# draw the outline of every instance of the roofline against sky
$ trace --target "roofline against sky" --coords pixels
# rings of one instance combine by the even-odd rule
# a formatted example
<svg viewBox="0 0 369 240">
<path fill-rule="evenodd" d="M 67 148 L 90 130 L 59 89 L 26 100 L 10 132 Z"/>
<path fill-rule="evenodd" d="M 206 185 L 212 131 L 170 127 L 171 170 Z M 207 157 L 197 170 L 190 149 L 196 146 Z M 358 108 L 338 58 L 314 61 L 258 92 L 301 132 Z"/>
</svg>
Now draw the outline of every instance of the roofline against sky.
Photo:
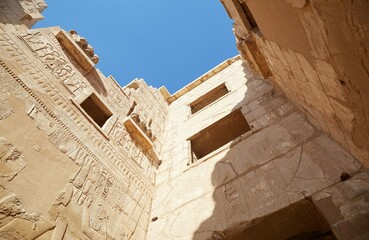
<svg viewBox="0 0 369 240">
<path fill-rule="evenodd" d="M 166 100 L 169 104 L 176 100 L 185 94 L 193 89 L 206 81 L 229 66 L 236 61 L 240 59 L 241 59 L 240 55 L 236 55 L 235 57 L 230 58 L 226 60 L 207 72 L 196 79 L 179 90 L 173 94 L 171 95 L 165 86 L 160 87 L 159 89 L 161 93 Z"/>
</svg>

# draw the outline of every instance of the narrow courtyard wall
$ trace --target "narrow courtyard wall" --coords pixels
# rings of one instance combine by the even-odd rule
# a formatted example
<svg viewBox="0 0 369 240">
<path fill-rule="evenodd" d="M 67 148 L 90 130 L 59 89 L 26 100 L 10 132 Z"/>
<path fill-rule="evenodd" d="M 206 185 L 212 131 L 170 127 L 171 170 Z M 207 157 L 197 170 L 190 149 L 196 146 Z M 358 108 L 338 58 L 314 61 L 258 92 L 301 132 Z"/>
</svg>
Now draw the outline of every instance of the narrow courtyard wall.
<svg viewBox="0 0 369 240">
<path fill-rule="evenodd" d="M 367 167 L 369 166 L 369 113 L 366 109 L 369 103 L 369 57 L 368 53 L 369 33 L 369 1 L 360 1 L 286 0 L 277 1 L 273 0 L 242 0 L 238 1 L 230 0 L 221 0 L 230 16 L 234 21 L 234 30 L 237 40 L 237 46 L 243 59 L 255 72 L 271 82 L 277 87 L 306 114 L 310 122 L 327 133 L 344 148 L 350 152 Z"/>
<path fill-rule="evenodd" d="M 159 91 L 149 86 L 142 80 L 136 79 L 124 88 L 120 87 L 112 76 L 106 77 L 94 66 L 98 61 L 98 57 L 86 40 L 73 31 L 69 33 L 57 27 L 45 29 L 28 30 L 26 25 L 11 29 L 7 27 L 11 23 L 1 24 L 0 39 L 0 184 L 0 239 L 146 239 L 157 167 L 160 163 L 160 153 L 163 144 L 162 140 L 167 114 L 167 104 Z M 5 1 L 8 5 L 16 4 Z"/>
<path fill-rule="evenodd" d="M 298 236 L 305 232 L 319 232 L 334 237 L 332 231 L 341 239 L 350 239 L 363 233 L 368 234 L 368 227 L 361 226 L 360 231 L 352 231 L 349 226 L 357 220 L 351 219 L 353 213 L 362 220 L 368 216 L 368 204 L 367 197 L 368 177 L 354 157 L 328 136 L 310 124 L 304 115 L 283 95 L 277 91 L 266 81 L 252 74 L 250 70 L 245 71 L 241 60 L 237 58 L 219 73 L 216 67 L 208 73 L 218 72 L 197 86 L 196 81 L 185 87 L 187 91 L 170 105 L 166 133 L 166 142 L 163 154 L 163 162 L 157 175 L 156 190 L 151 213 L 152 222 L 149 226 L 148 239 L 247 239 L 285 239 Z M 241 124 L 239 118 L 225 128 L 226 124 L 217 130 L 219 134 L 213 134 L 210 130 L 204 134 L 205 129 L 236 111 L 240 111 L 251 128 L 238 137 L 201 158 L 192 155 L 196 143 L 191 141 L 198 136 L 212 135 L 212 139 L 206 139 L 204 148 L 219 140 L 235 127 Z M 354 194 L 362 197 L 360 202 L 355 205 L 364 212 L 340 211 L 336 201 L 331 199 L 335 188 L 339 188 L 344 196 L 352 190 L 342 189 L 341 180 L 357 175 Z M 229 92 L 195 113 L 191 114 L 191 107 L 197 100 L 222 84 L 226 86 Z M 310 221 L 301 219 L 321 215 L 314 205 L 319 205 L 326 216 L 321 219 L 322 225 L 314 226 L 310 222 L 317 222 L 315 217 Z M 339 221 L 341 225 L 337 230 L 331 227 Z M 345 204 L 349 203 L 354 197 L 349 196 Z M 331 221 L 327 224 L 325 219 L 328 215 Z M 359 172 L 364 179 L 359 180 Z M 268 217 L 275 212 L 275 217 Z M 323 202 L 328 205 L 322 207 Z M 279 229 L 278 233 L 272 229 Z"/>
<path fill-rule="evenodd" d="M 310 68 L 302 69 L 301 78 L 309 82 L 293 82 L 294 78 L 287 78 L 296 87 L 283 92 L 277 76 L 292 76 L 297 70 L 289 71 L 277 64 L 284 59 L 276 56 L 274 63 L 268 55 L 272 53 L 260 44 L 266 40 L 253 31 L 243 33 L 237 21 L 235 27 L 242 59 L 238 56 L 225 61 L 174 94 L 170 94 L 164 87 L 156 89 L 147 85 L 143 79 L 136 79 L 122 88 L 111 75 L 107 77 L 96 68 L 99 58 L 88 41 L 73 30 L 68 32 L 58 27 L 28 30 L 36 21 L 43 18 L 41 12 L 48 6 L 41 0 L 3 0 L 0 6 L 0 239 L 44 240 L 49 239 L 125 239 L 140 240 L 191 239 L 231 240 L 295 239 L 354 240 L 367 239 L 369 235 L 369 176 L 367 170 L 355 158 L 366 164 L 365 142 L 357 142 L 358 137 L 365 140 L 366 132 L 358 133 L 357 128 L 365 127 L 365 112 L 358 111 L 364 107 L 366 88 L 358 88 L 358 98 L 347 105 L 341 88 L 329 88 L 331 95 L 320 94 L 313 102 L 311 98 L 320 89 L 319 84 L 334 84 L 331 79 L 339 80 L 340 86 L 350 86 L 345 94 L 355 95 L 351 84 L 363 83 L 358 76 L 356 83 L 332 76 L 349 73 L 346 63 L 339 68 L 322 64 L 326 75 L 319 74 L 320 83 Z M 311 8 L 336 12 L 338 4 L 327 5 L 320 1 L 286 1 L 292 6 L 308 16 Z M 304 61 L 297 52 L 301 50 L 298 45 L 291 44 L 289 67 Z M 231 14 L 249 13 L 241 1 L 232 1 L 232 5 L 225 4 Z M 355 21 L 366 19 L 356 7 L 356 15 L 351 19 L 359 32 L 364 34 L 366 30 Z M 318 110 L 327 106 L 327 101 L 343 111 L 335 113 Z M 332 54 L 327 64 L 339 60 L 343 56 Z M 250 0 L 250 8 L 254 13 L 261 6 Z M 278 89 L 251 71 L 258 73 L 276 84 Z M 277 34 L 280 38 L 276 38 L 283 49 L 284 36 Z M 285 1 L 274 1 L 278 8 Z M 249 41 L 241 36 L 250 36 L 254 40 Z M 364 59 L 360 68 L 365 65 L 365 56 L 358 54 Z M 329 15 L 323 14 L 328 25 Z M 303 101 L 311 100 L 305 108 Z M 252 70 L 245 66 L 245 58 Z M 316 108 L 319 114 L 313 114 Z"/>
</svg>

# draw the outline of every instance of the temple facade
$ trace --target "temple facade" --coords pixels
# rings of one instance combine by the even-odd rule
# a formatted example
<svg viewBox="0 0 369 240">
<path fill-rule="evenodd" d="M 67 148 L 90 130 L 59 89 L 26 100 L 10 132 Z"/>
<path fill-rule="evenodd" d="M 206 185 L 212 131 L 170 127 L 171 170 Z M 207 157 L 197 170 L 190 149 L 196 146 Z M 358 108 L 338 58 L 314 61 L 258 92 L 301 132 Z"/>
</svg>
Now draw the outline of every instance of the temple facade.
<svg viewBox="0 0 369 240">
<path fill-rule="evenodd" d="M 234 23 L 234 29 L 240 54 L 223 62 L 172 95 L 163 87 L 157 89 L 147 85 L 143 79 L 137 79 L 121 87 L 112 76 L 106 76 L 96 68 L 99 58 L 87 40 L 74 31 L 66 31 L 58 27 L 30 29 L 42 17 L 41 13 L 47 6 L 43 0 L 3 0 L 0 4 L 0 239 L 46 240 L 81 239 L 184 240 L 188 239 L 209 240 L 277 240 L 290 239 L 357 240 L 369 238 L 369 165 L 368 110 L 368 18 L 369 4 L 364 1 L 320 1 L 280 0 L 250 1 L 221 0 Z M 341 29 L 348 30 L 339 36 Z"/>
</svg>

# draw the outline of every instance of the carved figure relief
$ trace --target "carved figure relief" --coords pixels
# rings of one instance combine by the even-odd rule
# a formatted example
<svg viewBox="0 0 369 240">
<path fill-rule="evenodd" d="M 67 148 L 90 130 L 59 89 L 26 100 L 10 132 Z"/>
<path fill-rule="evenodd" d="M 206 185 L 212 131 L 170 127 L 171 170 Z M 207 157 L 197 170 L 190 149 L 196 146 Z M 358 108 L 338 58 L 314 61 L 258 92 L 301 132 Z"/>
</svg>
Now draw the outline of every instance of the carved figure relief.
<svg viewBox="0 0 369 240">
<path fill-rule="evenodd" d="M 0 185 L 0 236 L 4 239 L 10 239 L 31 240 L 36 238 L 54 227 L 54 223 L 43 216 L 35 212 L 30 213 L 26 211 L 23 207 L 22 201 L 19 198 L 15 193 L 10 192 Z"/>
<path fill-rule="evenodd" d="M 62 240 L 67 229 L 68 224 L 68 220 L 66 216 L 65 215 L 64 210 L 70 202 L 74 192 L 73 190 L 73 186 L 71 183 L 67 183 L 63 190 L 60 192 L 56 199 L 51 206 L 48 211 L 49 219 L 55 222 L 55 228 L 52 235 L 52 240 Z"/>
<path fill-rule="evenodd" d="M 126 222 L 126 218 L 123 214 L 108 212 L 108 207 L 101 202 L 94 204 L 90 201 L 89 201 L 84 204 L 83 208 L 82 219 L 82 232 L 87 236 L 92 239 L 111 239 L 109 240 L 117 239 L 121 239 L 126 240 L 130 239 L 131 231 L 125 226 Z M 116 219 L 116 222 L 111 222 L 112 218 Z"/>
<path fill-rule="evenodd" d="M 19 150 L 17 149 L 4 138 L 0 137 L 0 177 L 5 179 L 8 181 L 12 180 L 16 175 L 26 167 L 26 161 L 25 161 L 23 156 Z"/>
</svg>

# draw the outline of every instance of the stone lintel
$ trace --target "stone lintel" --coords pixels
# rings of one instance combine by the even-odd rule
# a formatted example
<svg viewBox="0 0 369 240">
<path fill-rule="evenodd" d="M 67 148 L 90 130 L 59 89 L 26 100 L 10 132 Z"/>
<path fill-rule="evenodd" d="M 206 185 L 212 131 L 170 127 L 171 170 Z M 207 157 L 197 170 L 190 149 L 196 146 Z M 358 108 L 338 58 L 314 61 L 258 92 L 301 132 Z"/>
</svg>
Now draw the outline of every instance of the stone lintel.
<svg viewBox="0 0 369 240">
<path fill-rule="evenodd" d="M 169 97 L 169 98 L 165 100 L 170 104 L 174 101 L 178 99 L 193 89 L 209 79 L 226 68 L 232 64 L 236 61 L 240 59 L 240 55 L 235 56 L 235 57 L 228 59 L 220 64 L 201 76 L 190 83 Z"/>
<path fill-rule="evenodd" d="M 58 40 L 68 51 L 76 60 L 82 67 L 82 68 L 88 72 L 92 70 L 95 66 L 95 65 L 92 61 L 80 47 L 75 42 L 71 36 L 66 32 L 62 30 L 55 35 Z"/>
<path fill-rule="evenodd" d="M 171 96 L 171 95 L 165 86 L 163 86 L 159 88 L 159 91 L 166 101 L 168 101 L 168 100 Z"/>
<path fill-rule="evenodd" d="M 149 149 L 153 147 L 153 143 L 151 141 L 136 123 L 131 117 L 127 117 L 125 121 L 124 122 L 124 126 L 126 127 L 127 131 L 133 138 L 134 139 L 138 141 L 141 147 L 145 150 Z"/>
</svg>

